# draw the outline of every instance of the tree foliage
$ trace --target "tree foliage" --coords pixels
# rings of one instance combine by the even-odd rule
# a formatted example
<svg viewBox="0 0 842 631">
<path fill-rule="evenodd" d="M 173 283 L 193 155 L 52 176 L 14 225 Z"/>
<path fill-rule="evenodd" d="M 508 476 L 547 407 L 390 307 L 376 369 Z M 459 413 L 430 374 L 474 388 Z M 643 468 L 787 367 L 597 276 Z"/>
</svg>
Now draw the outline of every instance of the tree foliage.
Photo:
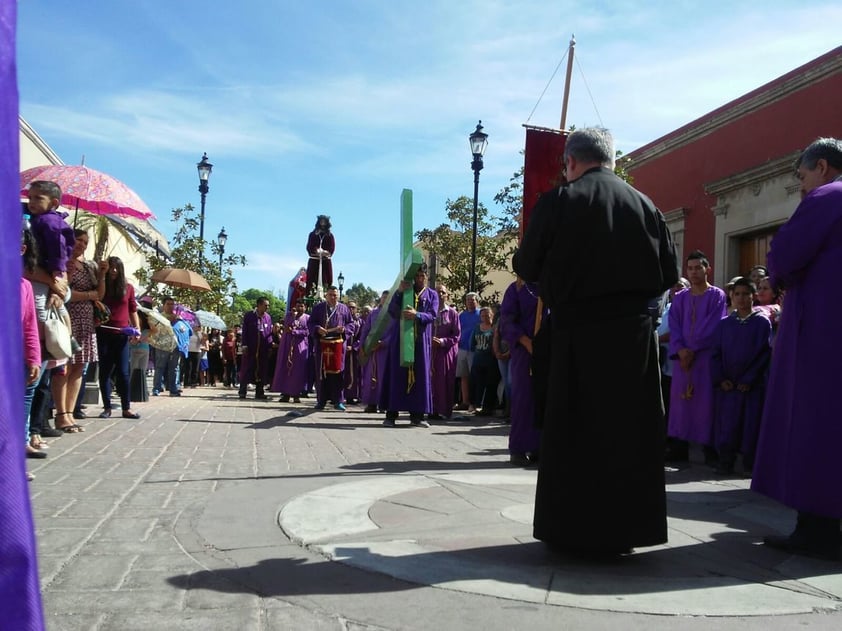
<svg viewBox="0 0 842 631">
<path fill-rule="evenodd" d="M 422 247 L 428 252 L 435 255 L 439 274 L 444 277 L 452 296 L 456 299 L 467 293 L 470 284 L 473 212 L 473 200 L 464 195 L 454 200 L 448 199 L 446 203 L 447 222 L 433 229 L 424 229 L 417 232 L 416 236 Z M 476 289 L 481 295 L 491 284 L 487 277 L 490 271 L 508 269 L 509 259 L 515 244 L 504 235 L 498 233 L 499 219 L 490 215 L 488 209 L 480 203 L 477 210 L 476 277 Z M 488 300 L 494 300 L 499 297 L 495 295 L 483 295 Z"/>
<path fill-rule="evenodd" d="M 233 313 L 237 317 L 236 324 L 241 322 L 243 314 L 254 309 L 258 298 L 263 297 L 268 298 L 269 304 L 267 311 L 272 318 L 273 322 L 283 322 L 286 310 L 286 299 L 270 291 L 251 288 L 240 293 L 236 293 L 232 297 L 231 309 Z"/>
<path fill-rule="evenodd" d="M 343 295 L 343 301 L 347 303 L 350 301 L 356 302 L 357 306 L 361 307 L 366 305 L 371 306 L 375 305 L 379 299 L 380 293 L 370 287 L 366 286 L 362 283 L 358 282 L 353 284 Z"/>
<path fill-rule="evenodd" d="M 172 295 L 177 302 L 190 306 L 200 306 L 204 309 L 211 310 L 219 309 L 221 315 L 229 326 L 239 323 L 242 313 L 237 313 L 231 308 L 230 300 L 237 288 L 232 269 L 246 264 L 246 258 L 242 255 L 231 252 L 223 254 L 221 270 L 219 263 L 220 246 L 214 241 L 204 241 L 199 238 L 200 217 L 197 210 L 189 203 L 171 211 L 171 221 L 180 227 L 170 241 L 171 259 L 160 258 L 154 253 L 147 254 L 147 266 L 134 273 L 140 285 L 146 288 L 144 292 L 159 299 L 165 295 Z M 159 285 L 151 280 L 152 274 L 165 267 L 182 268 L 191 270 L 203 276 L 211 287 L 211 291 L 203 291 Z"/>
</svg>

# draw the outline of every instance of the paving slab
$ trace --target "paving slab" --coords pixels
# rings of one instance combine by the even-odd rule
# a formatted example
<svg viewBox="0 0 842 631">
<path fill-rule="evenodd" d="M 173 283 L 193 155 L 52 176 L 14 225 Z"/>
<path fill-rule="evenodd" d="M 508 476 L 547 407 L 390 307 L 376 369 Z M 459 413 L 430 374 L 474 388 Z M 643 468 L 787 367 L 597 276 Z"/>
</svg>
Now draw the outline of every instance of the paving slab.
<svg viewBox="0 0 842 631">
<path fill-rule="evenodd" d="M 763 534 L 790 529 L 793 513 L 752 493 L 741 478 L 717 479 L 699 463 L 668 472 L 669 544 L 645 549 L 611 563 L 589 563 L 552 554 L 531 536 L 535 471 L 511 468 L 506 455 L 507 427 L 496 419 L 467 418 L 436 424 L 430 429 L 410 428 L 402 417 L 396 429 L 383 428 L 381 417 L 350 406 L 348 412 L 313 412 L 311 399 L 296 405 L 238 399 L 234 389 L 189 388 L 181 398 L 158 397 L 137 406 L 141 420 L 84 421 L 87 432 L 54 440 L 49 459 L 27 462 L 37 477 L 31 487 L 38 539 L 45 612 L 49 629 L 324 629 L 350 631 L 457 629 L 707 629 L 712 622 L 724 630 L 842 629 L 842 565 L 785 555 L 757 544 Z"/>
</svg>

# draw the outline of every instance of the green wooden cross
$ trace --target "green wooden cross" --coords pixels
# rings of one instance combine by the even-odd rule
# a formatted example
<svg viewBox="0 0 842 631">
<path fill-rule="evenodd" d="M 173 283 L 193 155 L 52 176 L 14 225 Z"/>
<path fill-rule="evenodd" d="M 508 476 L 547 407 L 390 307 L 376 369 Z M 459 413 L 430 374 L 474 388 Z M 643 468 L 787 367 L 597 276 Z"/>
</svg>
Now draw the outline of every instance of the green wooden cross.
<svg viewBox="0 0 842 631">
<path fill-rule="evenodd" d="M 391 301 L 401 282 L 405 280 L 412 284 L 416 274 L 423 262 L 423 256 L 420 250 L 413 247 L 412 202 L 412 190 L 404 189 L 401 195 L 401 219 L 400 223 L 401 263 L 400 272 L 390 291 L 386 304 L 379 312 L 377 318 L 373 324 L 364 346 L 365 357 L 368 358 L 374 345 L 383 337 L 390 323 L 391 318 L 388 312 L 388 305 Z M 401 365 L 407 367 L 414 365 L 414 349 L 415 345 L 414 328 L 414 321 L 400 319 L 400 347 Z M 413 288 L 409 287 L 403 294 L 402 309 L 409 307 L 415 307 L 415 297 Z"/>
</svg>

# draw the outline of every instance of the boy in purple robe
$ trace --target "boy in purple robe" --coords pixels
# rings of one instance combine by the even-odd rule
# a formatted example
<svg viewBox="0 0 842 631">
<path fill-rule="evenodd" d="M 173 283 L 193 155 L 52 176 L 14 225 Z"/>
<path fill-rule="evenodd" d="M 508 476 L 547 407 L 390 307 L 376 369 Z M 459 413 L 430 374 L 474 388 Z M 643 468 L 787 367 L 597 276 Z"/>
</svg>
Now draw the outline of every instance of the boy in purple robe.
<svg viewBox="0 0 842 631">
<path fill-rule="evenodd" d="M 842 383 L 842 334 L 839 323 L 842 300 L 837 290 L 842 264 L 842 140 L 823 137 L 808 146 L 797 160 L 796 173 L 801 185 L 803 199 L 788 222 L 782 226 L 773 239 L 767 260 L 773 288 L 787 290 L 776 338 L 752 483 L 752 488 L 798 511 L 796 528 L 789 536 L 766 536 L 763 544 L 789 552 L 840 561 L 840 520 L 842 513 L 842 461 L 840 454 L 842 431 L 837 394 Z"/>
<path fill-rule="evenodd" d="M 298 300 L 291 311 L 285 316 L 284 329 L 277 355 L 276 366 L 272 383 L 272 390 L 281 393 L 280 402 L 288 402 L 292 396 L 294 404 L 300 402 L 299 395 L 306 390 L 308 378 L 309 340 L 308 316 L 305 312 L 305 306 L 302 300 Z"/>
<path fill-rule="evenodd" d="M 535 283 L 526 283 L 519 278 L 506 289 L 500 308 L 501 324 L 501 334 L 510 347 L 509 373 L 511 382 L 510 427 L 509 442 L 510 462 L 515 465 L 524 466 L 537 462 L 539 453 L 540 433 L 535 424 L 535 409 L 533 395 L 531 369 L 532 346 L 538 309 L 538 291 Z M 542 312 L 542 319 L 546 314 L 545 308 Z"/>
<path fill-rule="evenodd" d="M 351 314 L 347 306 L 338 301 L 338 289 L 331 285 L 326 292 L 326 300 L 315 305 L 312 310 L 308 324 L 311 335 L 316 341 L 314 355 L 316 371 L 316 389 L 317 399 L 316 410 L 323 410 L 327 401 L 331 400 L 337 410 L 344 411 L 345 407 L 343 375 L 344 363 L 344 336 L 346 327 L 351 323 Z M 327 368 L 326 353 L 339 355 L 335 370 Z M 337 339 L 342 343 L 336 344 Z"/>
<path fill-rule="evenodd" d="M 716 472 L 721 475 L 733 474 L 737 452 L 742 454 L 743 469 L 748 473 L 752 470 L 759 431 L 765 393 L 765 376 L 771 352 L 771 322 L 763 314 L 752 307 L 757 290 L 749 278 L 741 277 L 734 281 L 731 292 L 731 304 L 736 310 L 719 322 L 713 344 L 711 362 L 712 378 L 715 388 L 715 444 L 719 457 Z"/>
<path fill-rule="evenodd" d="M 669 313 L 669 359 L 674 362 L 671 389 L 668 434 L 673 440 L 667 458 L 671 461 L 686 461 L 688 457 L 688 441 L 704 445 L 706 462 L 715 463 L 713 428 L 714 396 L 710 362 L 712 353 L 711 349 L 719 322 L 726 314 L 726 295 L 722 290 L 709 284 L 706 280 L 710 265 L 706 256 L 699 251 L 694 251 L 687 257 L 686 264 L 690 288 L 675 294 Z"/>
<path fill-rule="evenodd" d="M 414 365 L 407 367 L 401 366 L 400 357 L 401 334 L 399 330 L 395 330 L 388 347 L 385 376 L 380 404 L 382 409 L 386 409 L 386 419 L 383 424 L 388 427 L 394 427 L 399 411 L 409 411 L 411 425 L 418 427 L 429 427 L 429 423 L 424 419 L 424 415 L 430 413 L 432 408 L 432 390 L 430 380 L 430 368 L 433 326 L 438 312 L 439 298 L 435 291 L 426 286 L 427 278 L 427 266 L 423 264 L 416 274 L 412 287 L 415 295 L 414 307 L 408 307 L 402 310 L 402 295 L 411 285 L 403 280 L 388 306 L 389 314 L 395 321 L 402 319 L 414 322 Z"/>
<path fill-rule="evenodd" d="M 364 347 L 372 326 L 376 320 L 388 297 L 389 291 L 383 291 L 378 306 L 373 309 L 363 324 L 360 339 L 360 352 L 363 358 L 361 385 L 361 402 L 366 406 L 364 412 L 373 413 L 377 412 L 385 374 L 386 362 L 386 349 L 392 330 L 391 325 L 386 331 L 383 336 L 372 349 L 369 356 L 364 356 Z"/>
<path fill-rule="evenodd" d="M 360 366 L 358 356 L 360 345 L 360 336 L 363 323 L 359 316 L 356 303 L 350 300 L 347 304 L 352 319 L 345 331 L 345 337 L 346 341 L 345 348 L 344 384 L 346 402 L 356 404 L 360 399 Z"/>
<path fill-rule="evenodd" d="M 440 300 L 438 313 L 435 323 L 432 340 L 432 363 L 431 372 L 432 394 L 432 412 L 429 416 L 429 420 L 438 420 L 451 418 L 455 400 L 456 367 L 458 354 L 458 345 L 461 333 L 459 315 L 455 309 L 445 302 L 449 294 L 444 285 L 439 284 L 436 289 Z"/>
<path fill-rule="evenodd" d="M 270 400 L 264 393 L 264 387 L 268 380 L 269 352 L 273 342 L 272 331 L 272 320 L 270 315 L 267 311 L 269 303 L 267 297 L 258 297 L 254 310 L 245 314 L 242 322 L 241 343 L 242 353 L 240 369 L 239 399 L 245 399 L 249 382 L 253 382 L 256 388 L 255 399 L 260 400 Z"/>
</svg>

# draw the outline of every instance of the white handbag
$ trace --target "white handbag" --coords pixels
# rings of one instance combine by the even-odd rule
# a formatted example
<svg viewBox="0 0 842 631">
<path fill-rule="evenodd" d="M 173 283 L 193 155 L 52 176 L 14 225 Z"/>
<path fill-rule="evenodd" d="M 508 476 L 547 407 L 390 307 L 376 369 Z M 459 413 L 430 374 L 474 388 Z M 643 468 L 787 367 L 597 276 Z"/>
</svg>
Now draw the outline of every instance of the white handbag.
<svg viewBox="0 0 842 631">
<path fill-rule="evenodd" d="M 48 312 L 46 320 L 43 327 L 45 348 L 52 358 L 57 360 L 68 359 L 72 354 L 71 333 L 55 307 L 51 307 Z"/>
</svg>

